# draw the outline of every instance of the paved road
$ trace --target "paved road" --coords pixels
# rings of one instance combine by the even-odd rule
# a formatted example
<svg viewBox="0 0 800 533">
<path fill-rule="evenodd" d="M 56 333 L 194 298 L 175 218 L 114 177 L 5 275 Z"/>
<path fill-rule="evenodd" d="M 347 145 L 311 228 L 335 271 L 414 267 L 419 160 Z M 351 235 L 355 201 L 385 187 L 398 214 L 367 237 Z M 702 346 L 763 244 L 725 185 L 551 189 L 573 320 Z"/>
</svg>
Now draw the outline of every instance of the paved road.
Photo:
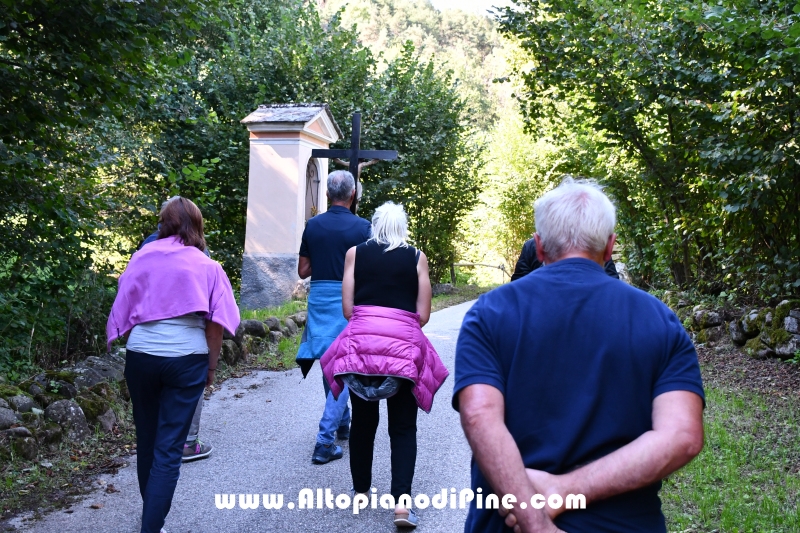
<svg viewBox="0 0 800 533">
<path fill-rule="evenodd" d="M 368 508 L 355 517 L 351 510 L 327 509 L 287 509 L 288 502 L 297 502 L 299 491 L 304 488 L 330 488 L 334 495 L 348 494 L 351 487 L 347 444 L 344 459 L 324 465 L 313 465 L 310 459 L 324 402 L 319 365 L 315 365 L 307 380 L 303 380 L 298 369 L 287 372 L 258 372 L 242 378 L 229 380 L 207 401 L 203 411 L 201 436 L 214 445 L 215 451 L 209 459 L 183 465 L 172 508 L 165 525 L 168 533 L 324 532 L 336 531 L 363 532 L 395 531 L 390 510 Z M 425 331 L 452 374 L 437 395 L 430 415 L 420 412 L 418 422 L 418 456 L 413 491 L 431 496 L 444 489 L 469 487 L 469 449 L 460 427 L 457 414 L 450 406 L 455 343 L 463 316 L 473 303 L 469 302 L 433 314 Z M 109 495 L 100 490 L 72 508 L 72 513 L 57 511 L 32 524 L 21 525 L 22 530 L 38 533 L 138 533 L 141 501 L 136 483 L 135 460 L 132 456 L 130 465 L 113 476 L 103 476 L 102 480 L 113 484 L 120 492 Z M 281 510 L 247 509 L 216 509 L 215 494 L 241 494 L 284 494 L 284 506 Z M 373 484 L 379 495 L 390 492 L 389 444 L 385 406 L 382 401 L 381 425 L 376 439 Z M 460 531 L 463 526 L 466 510 L 428 508 L 420 511 L 420 533 Z M 101 509 L 89 508 L 93 504 L 103 504 Z"/>
</svg>

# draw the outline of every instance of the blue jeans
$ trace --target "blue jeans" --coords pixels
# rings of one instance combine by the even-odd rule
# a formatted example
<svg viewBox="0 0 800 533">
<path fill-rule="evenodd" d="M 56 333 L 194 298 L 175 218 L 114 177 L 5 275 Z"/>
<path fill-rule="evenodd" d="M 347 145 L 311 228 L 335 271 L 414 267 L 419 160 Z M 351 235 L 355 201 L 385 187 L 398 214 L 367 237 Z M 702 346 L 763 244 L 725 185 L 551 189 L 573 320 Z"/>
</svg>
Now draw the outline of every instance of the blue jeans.
<svg viewBox="0 0 800 533">
<path fill-rule="evenodd" d="M 161 357 L 129 350 L 126 354 L 125 376 L 130 394 L 137 437 L 137 472 L 140 491 L 143 500 L 141 533 L 158 533 L 162 527 L 169 511 L 178 479 L 186 436 L 195 410 L 205 385 L 208 369 L 208 354 L 195 354 L 178 357 Z"/>
<path fill-rule="evenodd" d="M 317 437 L 317 443 L 325 445 L 333 444 L 335 440 L 335 431 L 340 427 L 344 428 L 349 427 L 351 418 L 350 411 L 348 406 L 349 390 L 346 385 L 338 399 L 334 399 L 324 375 L 322 376 L 326 398 L 326 402 L 323 414 L 319 424 L 319 431 Z"/>
</svg>

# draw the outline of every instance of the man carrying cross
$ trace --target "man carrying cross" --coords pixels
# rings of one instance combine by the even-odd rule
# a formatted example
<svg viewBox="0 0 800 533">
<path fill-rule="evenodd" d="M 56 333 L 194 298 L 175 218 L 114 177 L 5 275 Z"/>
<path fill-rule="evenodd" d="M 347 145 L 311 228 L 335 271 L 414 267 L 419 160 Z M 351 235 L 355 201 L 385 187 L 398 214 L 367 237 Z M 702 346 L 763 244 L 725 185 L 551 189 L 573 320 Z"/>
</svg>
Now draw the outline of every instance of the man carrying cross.
<svg viewBox="0 0 800 533">
<path fill-rule="evenodd" d="M 354 215 L 350 210 L 356 201 L 356 186 L 354 176 L 348 171 L 336 171 L 329 174 L 327 181 L 327 195 L 332 205 L 325 213 L 310 218 L 303 233 L 299 254 L 298 274 L 301 279 L 311 276 L 311 287 L 308 299 L 308 317 L 306 341 L 301 343 L 297 359 L 305 375 L 315 359 L 319 359 L 348 323 L 342 312 L 342 284 L 345 256 L 348 249 L 367 241 L 370 235 L 370 222 Z M 350 413 L 348 406 L 349 392 L 346 387 L 337 400 L 332 395 L 328 384 L 323 377 L 326 401 L 312 458 L 312 463 L 321 464 L 343 457 L 342 448 L 334 443 L 334 431 L 341 441 L 349 438 Z"/>
</svg>

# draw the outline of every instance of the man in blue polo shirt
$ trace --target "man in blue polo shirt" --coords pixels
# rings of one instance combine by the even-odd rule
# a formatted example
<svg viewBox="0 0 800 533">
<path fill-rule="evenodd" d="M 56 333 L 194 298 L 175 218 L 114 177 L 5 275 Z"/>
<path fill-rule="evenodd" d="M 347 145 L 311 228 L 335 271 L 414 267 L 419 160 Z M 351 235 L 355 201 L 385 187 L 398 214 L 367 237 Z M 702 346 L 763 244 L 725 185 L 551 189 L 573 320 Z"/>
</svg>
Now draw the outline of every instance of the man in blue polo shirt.
<svg viewBox="0 0 800 533">
<path fill-rule="evenodd" d="M 330 345 L 347 324 L 342 312 L 342 285 L 345 257 L 348 249 L 369 240 L 371 226 L 368 221 L 352 214 L 350 208 L 356 196 L 355 178 L 348 171 L 336 171 L 329 174 L 327 181 L 327 195 L 331 204 L 326 212 L 311 218 L 304 229 L 299 253 L 298 274 L 301 279 L 311 276 L 308 304 L 308 320 L 305 332 L 305 341 L 301 343 L 297 359 L 305 376 L 315 360 L 320 359 Z M 349 438 L 350 411 L 347 405 L 349 394 L 346 388 L 336 401 L 323 375 L 326 404 L 319 426 L 312 462 L 316 464 L 323 464 L 343 456 L 342 448 L 334 443 L 334 431 L 341 441 Z"/>
<path fill-rule="evenodd" d="M 687 463 L 702 450 L 704 395 L 696 352 L 676 315 L 654 297 L 606 275 L 602 267 L 610 258 L 614 242 L 615 208 L 595 183 L 568 180 L 539 199 L 535 205 L 537 255 L 545 266 L 521 279 L 483 295 L 465 317 L 457 343 L 453 407 L 460 411 L 463 428 L 473 452 L 472 487 L 476 494 L 464 526 L 467 532 L 521 531 L 526 532 L 666 532 L 658 494 L 662 479 Z M 477 508 L 478 487 L 483 494 L 514 495 L 513 510 Z M 564 509 L 569 495 L 585 495 L 586 509 Z"/>
</svg>

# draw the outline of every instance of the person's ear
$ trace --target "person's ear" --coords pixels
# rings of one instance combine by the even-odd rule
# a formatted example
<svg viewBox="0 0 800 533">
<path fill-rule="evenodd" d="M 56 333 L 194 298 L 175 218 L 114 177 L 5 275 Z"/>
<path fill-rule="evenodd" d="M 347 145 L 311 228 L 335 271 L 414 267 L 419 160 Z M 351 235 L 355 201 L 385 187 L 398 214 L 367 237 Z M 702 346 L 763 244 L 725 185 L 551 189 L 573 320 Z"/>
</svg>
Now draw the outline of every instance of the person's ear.
<svg viewBox="0 0 800 533">
<path fill-rule="evenodd" d="M 536 247 L 536 254 L 538 261 L 545 265 L 545 256 L 541 238 L 538 233 L 534 233 L 533 237 L 535 241 Z"/>
<path fill-rule="evenodd" d="M 605 263 L 611 260 L 614 246 L 616 242 L 617 234 L 612 234 L 608 239 L 606 247 L 604 251 L 603 261 Z"/>
</svg>

